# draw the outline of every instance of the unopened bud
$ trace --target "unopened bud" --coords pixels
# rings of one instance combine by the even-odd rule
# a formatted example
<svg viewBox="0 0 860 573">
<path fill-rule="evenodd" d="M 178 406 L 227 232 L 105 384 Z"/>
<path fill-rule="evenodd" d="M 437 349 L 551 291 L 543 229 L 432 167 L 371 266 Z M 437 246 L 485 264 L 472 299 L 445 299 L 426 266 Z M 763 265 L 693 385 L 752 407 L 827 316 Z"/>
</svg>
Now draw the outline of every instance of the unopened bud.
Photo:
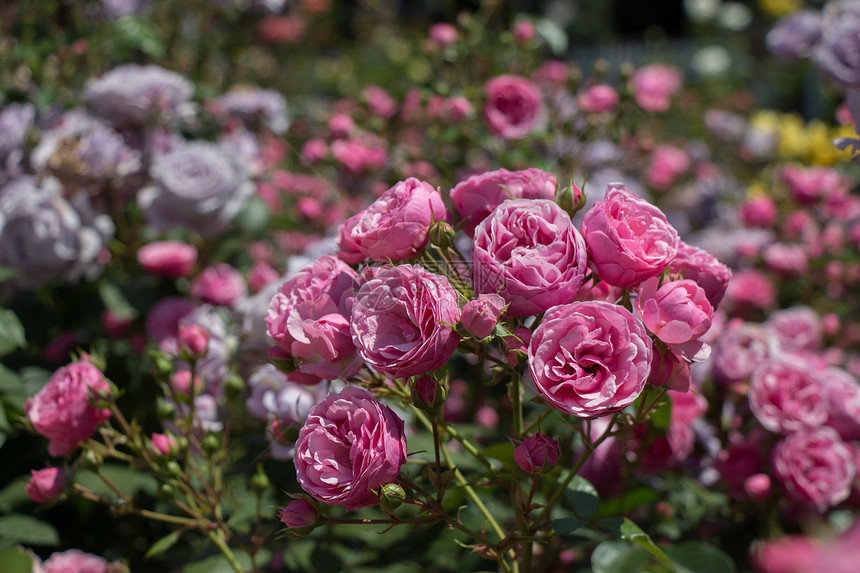
<svg viewBox="0 0 860 573">
<path fill-rule="evenodd" d="M 157 403 L 157 415 L 161 418 L 173 418 L 175 414 L 175 404 L 171 402 L 164 400 L 159 400 Z"/>
<path fill-rule="evenodd" d="M 178 328 L 178 340 L 181 354 L 183 359 L 189 360 L 195 360 L 201 358 L 206 354 L 210 336 L 209 332 L 202 326 L 198 324 L 192 324 L 188 325 L 180 325 Z"/>
<path fill-rule="evenodd" d="M 310 533 L 315 528 L 318 518 L 318 511 L 310 502 L 303 498 L 292 501 L 278 515 L 280 521 L 285 524 L 292 534 L 298 536 L 304 536 Z"/>
<path fill-rule="evenodd" d="M 263 470 L 262 465 L 257 465 L 257 472 L 250 478 L 249 483 L 250 488 L 256 495 L 261 496 L 271 484 L 269 479 Z"/>
<path fill-rule="evenodd" d="M 181 468 L 180 464 L 175 461 L 169 461 L 165 466 L 168 474 L 175 477 L 179 476 L 182 472 L 182 468 Z"/>
<path fill-rule="evenodd" d="M 571 217 L 584 207 L 586 201 L 586 197 L 581 188 L 571 181 L 569 185 L 557 191 L 555 199 L 556 203 L 566 211 Z"/>
<path fill-rule="evenodd" d="M 378 495 L 380 509 L 387 514 L 390 514 L 399 507 L 406 498 L 406 493 L 401 485 L 394 483 L 390 483 L 382 486 Z"/>
<path fill-rule="evenodd" d="M 224 385 L 225 392 L 228 399 L 232 400 L 240 396 L 245 386 L 244 381 L 238 375 L 233 375 L 228 377 Z"/>
<path fill-rule="evenodd" d="M 103 464 L 103 459 L 101 455 L 89 449 L 84 455 L 82 459 L 82 467 L 87 470 L 96 471 Z"/>
<path fill-rule="evenodd" d="M 212 453 L 216 452 L 221 449 L 221 441 L 215 434 L 209 434 L 205 436 L 202 442 L 203 449 L 208 453 Z"/>
<path fill-rule="evenodd" d="M 412 384 L 412 401 L 415 406 L 426 411 L 431 411 L 436 408 L 437 395 L 440 391 L 438 382 L 429 375 L 422 375 L 414 380 Z"/>
<path fill-rule="evenodd" d="M 171 484 L 165 483 L 160 485 L 158 492 L 160 496 L 164 499 L 168 499 L 172 498 L 175 492 L 174 488 Z"/>
<path fill-rule="evenodd" d="M 445 250 L 454 244 L 455 234 L 456 234 L 453 228 L 449 223 L 443 221 L 435 224 L 430 228 L 429 235 L 429 242 Z"/>
</svg>

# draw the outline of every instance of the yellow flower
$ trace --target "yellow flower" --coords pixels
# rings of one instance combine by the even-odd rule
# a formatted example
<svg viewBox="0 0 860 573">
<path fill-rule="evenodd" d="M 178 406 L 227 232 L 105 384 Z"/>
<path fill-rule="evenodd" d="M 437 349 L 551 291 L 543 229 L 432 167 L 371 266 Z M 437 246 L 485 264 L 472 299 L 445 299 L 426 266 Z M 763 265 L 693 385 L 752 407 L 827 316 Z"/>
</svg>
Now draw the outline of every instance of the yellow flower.
<svg viewBox="0 0 860 573">
<path fill-rule="evenodd" d="M 759 0 L 759 7 L 763 13 L 774 18 L 779 18 L 786 15 L 801 9 L 802 7 L 802 0 Z"/>
</svg>

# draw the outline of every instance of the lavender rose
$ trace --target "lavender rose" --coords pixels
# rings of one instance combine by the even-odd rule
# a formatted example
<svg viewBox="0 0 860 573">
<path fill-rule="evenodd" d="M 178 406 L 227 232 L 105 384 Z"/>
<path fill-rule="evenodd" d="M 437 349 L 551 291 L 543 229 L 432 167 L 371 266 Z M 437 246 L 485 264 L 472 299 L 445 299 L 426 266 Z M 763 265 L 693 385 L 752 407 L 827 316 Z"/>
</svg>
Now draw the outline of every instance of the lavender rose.
<svg viewBox="0 0 860 573">
<path fill-rule="evenodd" d="M 183 227 L 205 236 L 214 236 L 223 232 L 241 208 L 252 187 L 248 180 L 246 167 L 239 157 L 213 144 L 198 142 L 182 144 L 172 151 L 156 158 L 150 172 L 155 184 L 142 190 L 138 193 L 138 200 L 148 222 L 159 230 Z"/>
<path fill-rule="evenodd" d="M 767 34 L 766 43 L 768 50 L 779 58 L 787 60 L 794 60 L 808 56 L 821 36 L 821 16 L 819 12 L 811 10 L 799 10 L 779 20 L 772 30 Z"/>
<path fill-rule="evenodd" d="M 649 375 L 652 358 L 652 343 L 640 322 L 623 307 L 600 301 L 588 301 L 556 306 L 547 311 L 531 338 L 528 351 L 528 364 L 533 382 L 538 392 L 550 405 L 580 418 L 592 418 L 620 411 L 634 401 L 642 391 Z"/>
<path fill-rule="evenodd" d="M 296 360 L 301 371 L 324 379 L 347 378 L 355 374 L 361 366 L 361 359 L 356 353 L 350 328 L 349 316 L 352 312 L 353 297 L 359 284 L 356 272 L 342 261 L 332 256 L 324 256 L 297 273 L 283 284 L 271 300 L 266 321 L 268 334 L 286 355 Z"/>
<path fill-rule="evenodd" d="M 820 512 L 836 505 L 847 498 L 850 493 L 856 470 L 851 450 L 831 427 L 797 432 L 775 445 L 772 462 L 774 472 L 792 498 L 799 502 L 816 507 Z"/>
<path fill-rule="evenodd" d="M 414 178 L 409 178 L 396 184 L 381 195 L 376 201 L 350 221 L 354 221 L 346 244 L 352 243 L 365 256 L 374 260 L 384 262 L 396 262 L 414 257 L 425 247 L 429 239 L 429 229 L 434 223 L 447 220 L 448 214 L 442 201 L 440 193 L 429 184 Z"/>
<path fill-rule="evenodd" d="M 491 132 L 506 139 L 519 139 L 525 137 L 534 130 L 540 118 L 543 109 L 541 93 L 538 87 L 527 79 L 513 75 L 503 75 L 491 79 L 484 85 L 487 98 L 484 109 L 484 117 Z"/>
<path fill-rule="evenodd" d="M 355 298 L 351 323 L 352 338 L 359 353 L 371 367 L 393 378 L 403 378 L 436 370 L 446 364 L 461 339 L 452 326 L 460 319 L 457 294 L 446 277 L 431 273 L 419 266 L 406 264 L 390 268 L 382 271 L 362 285 Z"/>
<path fill-rule="evenodd" d="M 553 306 L 574 301 L 587 270 L 587 259 L 585 243 L 566 213 L 554 202 L 547 200 L 516 199 L 504 202 L 477 226 L 472 250 L 474 290 L 478 293 L 493 293 L 501 295 L 510 305 L 507 311 L 508 316 L 527 316 L 541 313 Z"/>
<path fill-rule="evenodd" d="M 96 113 L 116 126 L 140 126 L 158 118 L 163 114 L 175 114 L 180 106 L 188 101 L 193 93 L 193 85 L 180 75 L 155 65 L 142 66 L 135 64 L 127 64 L 116 67 L 99 78 L 89 80 L 85 92 L 85 98 Z"/>
<path fill-rule="evenodd" d="M 216 102 L 226 110 L 229 114 L 242 120 L 249 128 L 253 128 L 260 121 L 276 134 L 283 134 L 289 126 L 286 102 L 281 94 L 274 90 L 260 90 L 239 89 L 228 92 Z"/>
<path fill-rule="evenodd" d="M 3 136 L 0 140 L 0 183 L 4 183 L 7 178 L 20 174 L 18 166 L 24 155 L 24 147 L 26 143 L 28 133 L 34 123 L 36 113 L 34 105 L 28 104 L 21 104 L 15 103 L 7 106 L 0 110 L 0 132 Z"/>
<path fill-rule="evenodd" d="M 460 218 L 463 230 L 468 236 L 473 237 L 476 226 L 506 199 L 553 199 L 557 186 L 557 180 L 553 174 L 534 168 L 524 170 L 511 172 L 505 169 L 500 169 L 471 176 L 467 179 L 458 183 L 450 192 L 452 202 Z"/>
<path fill-rule="evenodd" d="M 93 402 L 97 394 L 110 391 L 110 387 L 101 371 L 89 362 L 77 362 L 61 368 L 54 373 L 44 387 L 25 404 L 25 414 L 37 432 L 50 440 L 48 451 L 53 456 L 61 456 L 69 454 L 83 441 L 89 438 L 98 425 L 110 417 L 110 411 L 93 406 Z"/>
<path fill-rule="evenodd" d="M 860 87 L 860 47 L 858 47 L 858 34 L 860 34 L 860 11 L 853 2 L 830 2 L 825 9 L 822 27 L 822 37 L 812 52 L 812 56 L 817 66 L 837 82 L 847 87 Z"/>
<path fill-rule="evenodd" d="M 672 262 L 678 252 L 680 243 L 677 231 L 668 222 L 665 216 L 658 208 L 628 192 L 623 184 L 610 184 L 607 189 L 606 197 L 585 214 L 582 221 L 581 230 L 587 247 L 591 266 L 601 279 L 611 285 L 626 288 L 635 286 L 648 278 L 660 275 Z"/>
<path fill-rule="evenodd" d="M 300 432 L 294 459 L 299 485 L 312 497 L 327 504 L 343 506 L 348 511 L 377 504 L 377 496 L 373 491 L 396 479 L 401 466 L 406 460 L 406 441 L 403 421 L 388 407 L 378 402 L 369 391 L 359 388 L 347 387 L 340 394 L 332 393 L 312 408 Z"/>
</svg>

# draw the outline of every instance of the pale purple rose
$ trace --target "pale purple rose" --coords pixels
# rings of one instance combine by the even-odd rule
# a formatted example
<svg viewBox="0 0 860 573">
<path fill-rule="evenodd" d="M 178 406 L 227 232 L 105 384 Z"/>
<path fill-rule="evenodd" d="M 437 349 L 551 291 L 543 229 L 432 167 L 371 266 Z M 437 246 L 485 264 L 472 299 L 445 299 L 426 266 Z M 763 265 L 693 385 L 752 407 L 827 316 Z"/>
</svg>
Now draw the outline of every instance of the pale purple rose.
<svg viewBox="0 0 860 573">
<path fill-rule="evenodd" d="M 610 184 L 607 189 L 606 197 L 594 205 L 583 217 L 581 229 L 587 247 L 591 267 L 601 279 L 611 285 L 626 288 L 633 287 L 650 277 L 660 275 L 672 262 L 679 250 L 680 242 L 677 231 L 668 222 L 664 214 L 655 206 L 627 191 L 623 184 Z"/>
<path fill-rule="evenodd" d="M 668 267 L 669 272 L 674 275 L 679 275 L 683 278 L 695 281 L 704 291 L 706 296 L 714 309 L 718 307 L 725 293 L 732 275 L 731 270 L 720 262 L 712 255 L 706 251 L 679 241 L 679 246 L 677 254 Z"/>
<path fill-rule="evenodd" d="M 25 414 L 38 433 L 50 440 L 48 451 L 51 456 L 64 456 L 74 451 L 80 443 L 88 439 L 100 424 L 110 417 L 110 411 L 93 405 L 99 394 L 109 392 L 110 386 L 102 372 L 91 363 L 83 361 L 70 364 L 56 371 L 42 389 L 25 404 Z"/>
<path fill-rule="evenodd" d="M 19 165 L 24 156 L 24 149 L 27 142 L 27 136 L 34 123 L 36 112 L 34 105 L 14 103 L 4 107 L 0 112 L 0 133 L 4 134 L 0 142 L 0 185 L 8 178 L 16 176 L 20 173 Z"/>
<path fill-rule="evenodd" d="M 388 407 L 378 402 L 368 390 L 348 386 L 340 394 L 332 393 L 312 408 L 300 432 L 294 459 L 298 482 L 305 492 L 323 503 L 342 506 L 348 511 L 377 504 L 377 494 L 373 491 L 396 479 L 401 466 L 406 462 L 406 440 L 403 421 Z"/>
<path fill-rule="evenodd" d="M 541 92 L 535 84 L 524 78 L 513 75 L 503 75 L 490 79 L 485 85 L 485 91 L 487 98 L 484 108 L 484 118 L 491 132 L 506 139 L 519 139 L 525 137 L 535 129 L 543 111 L 543 106 Z"/>
<path fill-rule="evenodd" d="M 141 126 L 158 120 L 165 114 L 169 117 L 177 113 L 181 105 L 187 103 L 193 94 L 193 86 L 189 81 L 180 75 L 155 65 L 124 64 L 115 68 L 96 79 L 92 79 L 88 82 L 84 96 L 87 102 L 96 113 L 116 126 Z"/>
<path fill-rule="evenodd" d="M 477 299 L 468 301 L 464 306 L 461 312 L 461 322 L 468 333 L 477 338 L 484 339 L 492 334 L 499 319 L 500 313 L 503 311 L 506 304 L 504 299 L 500 296 L 495 294 L 480 294 Z"/>
<path fill-rule="evenodd" d="M 283 96 L 275 90 L 261 89 L 238 89 L 228 92 L 216 102 L 225 109 L 228 113 L 244 122 L 249 129 L 253 129 L 261 123 L 277 134 L 283 134 L 289 126 L 286 102 Z"/>
<path fill-rule="evenodd" d="M 240 157 L 216 145 L 202 142 L 181 144 L 172 151 L 156 157 L 150 171 L 154 184 L 141 190 L 138 194 L 138 201 L 149 224 L 161 230 L 176 228 L 186 228 L 207 237 L 216 236 L 225 231 L 252 191 L 252 186 L 248 179 L 247 167 Z"/>
<path fill-rule="evenodd" d="M 780 19 L 766 36 L 766 44 L 769 51 L 778 57 L 785 60 L 795 60 L 809 56 L 821 36 L 822 28 L 821 14 L 817 11 L 809 10 L 799 10 Z"/>
<path fill-rule="evenodd" d="M 361 360 L 356 351 L 351 334 L 349 317 L 352 311 L 353 298 L 359 285 L 357 274 L 352 268 L 333 256 L 324 256 L 301 270 L 283 284 L 270 301 L 266 322 L 268 334 L 287 355 L 295 359 L 301 371 L 325 379 L 347 378 L 353 376 L 361 366 Z"/>
<path fill-rule="evenodd" d="M 790 308 L 774 311 L 768 320 L 766 325 L 771 334 L 776 337 L 782 349 L 790 352 L 803 351 L 813 351 L 821 346 L 823 337 L 823 328 L 821 319 L 818 313 L 810 307 L 804 306 L 798 306 Z"/>
<path fill-rule="evenodd" d="M 840 440 L 839 436 L 831 427 L 797 432 L 785 438 L 774 447 L 772 463 L 775 476 L 785 488 L 790 497 L 799 502 L 816 508 L 821 512 L 844 501 L 849 496 L 856 471 L 855 464 L 850 447 Z"/>
<path fill-rule="evenodd" d="M 600 301 L 588 301 L 556 306 L 547 311 L 531 338 L 528 353 L 528 364 L 533 382 L 538 392 L 550 405 L 580 418 L 592 418 L 607 415 L 621 410 L 633 402 L 642 391 L 649 375 L 652 356 L 652 343 L 641 323 L 623 307 Z"/>
<path fill-rule="evenodd" d="M 460 338 L 453 327 L 460 319 L 458 296 L 446 277 L 428 272 L 420 266 L 407 264 L 385 269 L 362 285 L 355 297 L 351 323 L 352 339 L 362 358 L 374 369 L 393 378 L 401 378 L 428 373 L 444 366 L 458 345 Z"/>
<path fill-rule="evenodd" d="M 670 97 L 676 93 L 682 86 L 682 79 L 681 72 L 677 67 L 663 64 L 653 64 L 637 69 L 632 76 L 630 82 L 636 103 L 644 110 L 654 112 L 662 112 L 668 110 L 670 103 Z"/>
<path fill-rule="evenodd" d="M 53 553 L 42 565 L 42 573 L 107 573 L 111 570 L 110 566 L 106 560 L 93 554 L 86 553 L 77 549 L 73 549 L 62 552 Z"/>
<path fill-rule="evenodd" d="M 409 178 L 398 183 L 389 189 L 372 204 L 358 215 L 350 232 L 350 240 L 366 257 L 383 262 L 396 262 L 414 257 L 428 244 L 430 228 L 433 224 L 447 220 L 448 214 L 442 201 L 440 193 L 429 184 L 414 178 Z"/>
<path fill-rule="evenodd" d="M 821 374 L 821 380 L 826 390 L 826 397 L 828 401 L 828 417 L 826 425 L 836 430 L 844 440 L 860 440 L 860 384 L 856 378 L 846 371 L 835 367 L 827 367 Z"/>
<path fill-rule="evenodd" d="M 745 322 L 739 319 L 734 319 L 729 323 L 714 349 L 712 356 L 712 364 L 715 377 L 724 384 L 731 384 L 745 381 L 760 364 L 769 358 L 775 356 L 779 351 L 778 343 L 772 338 L 766 328 L 757 324 Z"/>
<path fill-rule="evenodd" d="M 559 455 L 559 447 L 557 441 L 550 437 L 538 432 L 527 438 L 514 449 L 514 460 L 521 469 L 528 473 L 541 473 L 544 469 L 548 470 L 555 466 L 558 461 Z"/>
<path fill-rule="evenodd" d="M 668 282 L 659 287 L 659 278 L 653 277 L 640 284 L 635 303 L 635 310 L 648 329 L 675 352 L 691 360 L 704 346 L 698 339 L 710 329 L 713 309 L 707 299 L 704 290 L 693 281 L 687 279 Z"/>
<path fill-rule="evenodd" d="M 58 497 L 62 492 L 65 486 L 66 476 L 62 469 L 58 467 L 50 467 L 39 470 L 31 470 L 31 478 L 25 489 L 30 499 L 36 503 L 45 503 Z"/>
<path fill-rule="evenodd" d="M 818 67 L 837 82 L 846 87 L 860 87 L 860 46 L 858 46 L 858 34 L 860 34 L 860 11 L 853 2 L 830 2 L 824 11 L 822 26 L 822 36 L 812 52 L 812 57 Z"/>
<path fill-rule="evenodd" d="M 190 294 L 206 303 L 219 306 L 230 306 L 247 294 L 247 286 L 243 277 L 239 271 L 230 265 L 224 262 L 215 264 L 204 269 L 191 281 Z"/>
<path fill-rule="evenodd" d="M 509 199 L 553 199 L 557 188 L 557 180 L 553 174 L 534 168 L 518 171 L 510 171 L 503 169 L 476 174 L 457 184 L 450 192 L 452 203 L 460 218 L 463 230 L 468 236 L 473 237 L 475 229 L 498 205 Z"/>
<path fill-rule="evenodd" d="M 503 202 L 477 226 L 472 247 L 473 281 L 475 292 L 500 294 L 510 305 L 506 313 L 510 316 L 528 316 L 541 313 L 553 306 L 574 301 L 587 271 L 587 254 L 585 243 L 566 212 L 553 201 L 540 199 L 516 199 Z"/>
<path fill-rule="evenodd" d="M 810 365 L 797 358 L 783 356 L 770 359 L 756 367 L 751 374 L 749 398 L 751 409 L 757 420 L 766 428 L 774 432 L 788 433 L 822 425 L 828 419 L 828 404 L 825 387 L 820 378 L 812 369 Z"/>
</svg>

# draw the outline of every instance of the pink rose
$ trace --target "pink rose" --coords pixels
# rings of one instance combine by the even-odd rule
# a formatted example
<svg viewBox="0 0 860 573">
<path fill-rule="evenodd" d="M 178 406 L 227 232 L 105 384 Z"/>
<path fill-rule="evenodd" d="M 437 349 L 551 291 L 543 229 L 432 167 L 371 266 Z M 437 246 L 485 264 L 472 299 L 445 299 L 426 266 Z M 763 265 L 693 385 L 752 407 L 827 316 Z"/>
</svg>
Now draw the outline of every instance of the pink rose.
<svg viewBox="0 0 860 573">
<path fill-rule="evenodd" d="M 653 386 L 657 387 L 665 385 L 669 388 L 681 392 L 685 392 L 689 390 L 691 381 L 690 366 L 688 361 L 676 355 L 671 349 L 658 345 L 654 345 L 652 358 L 651 371 L 648 380 Z"/>
<path fill-rule="evenodd" d="M 473 238 L 475 229 L 498 205 L 509 199 L 540 199 L 553 200 L 557 186 L 557 180 L 553 174 L 534 168 L 510 172 L 506 168 L 474 175 L 456 185 L 450 192 L 451 199 L 461 221 L 463 231 L 469 236 Z"/>
<path fill-rule="evenodd" d="M 351 323 L 352 339 L 360 355 L 374 369 L 392 378 L 404 378 L 433 371 L 445 365 L 461 339 L 452 326 L 460 320 L 458 296 L 446 277 L 428 272 L 420 266 L 407 264 L 386 269 L 362 285 L 355 297 Z"/>
<path fill-rule="evenodd" d="M 585 89 L 578 94 L 576 99 L 578 105 L 581 110 L 587 113 L 602 113 L 612 111 L 617 105 L 619 101 L 618 93 L 610 86 L 606 84 L 598 84 Z"/>
<path fill-rule="evenodd" d="M 763 309 L 773 306 L 776 302 L 776 289 L 764 273 L 756 269 L 742 269 L 733 274 L 727 289 L 727 296 L 733 303 Z"/>
<path fill-rule="evenodd" d="M 730 384 L 746 380 L 752 373 L 754 369 L 767 359 L 778 353 L 778 344 L 773 341 L 765 328 L 757 324 L 747 323 L 739 319 L 734 319 L 727 327 L 715 348 L 711 358 L 715 377 L 724 384 Z"/>
<path fill-rule="evenodd" d="M 851 181 L 845 178 L 833 168 L 821 166 L 803 167 L 792 165 L 783 166 L 781 175 L 783 180 L 787 185 L 792 196 L 797 202 L 809 206 L 826 197 L 845 194 L 851 188 Z"/>
<path fill-rule="evenodd" d="M 483 339 L 491 335 L 493 332 L 506 303 L 501 296 L 494 294 L 479 294 L 477 300 L 469 300 L 461 311 L 461 322 L 468 333 L 476 338 Z"/>
<path fill-rule="evenodd" d="M 638 424 L 635 428 L 634 436 L 638 433 L 640 437 L 633 442 L 639 450 L 635 470 L 642 475 L 658 475 L 681 464 L 692 453 L 695 442 L 695 437 L 692 429 L 689 424 L 678 422 L 673 419 L 666 430 L 665 434 L 653 436 L 647 441 L 643 440 L 648 424 Z"/>
<path fill-rule="evenodd" d="M 388 93 L 385 89 L 377 85 L 371 85 L 364 88 L 362 94 L 367 104 L 369 111 L 375 116 L 387 119 L 393 117 L 397 112 L 397 103 Z"/>
<path fill-rule="evenodd" d="M 442 106 L 442 115 L 443 119 L 450 123 L 457 124 L 461 122 L 472 114 L 473 110 L 473 105 L 465 96 L 454 96 L 444 100 Z"/>
<path fill-rule="evenodd" d="M 456 27 L 448 23 L 441 22 L 433 25 L 429 28 L 428 35 L 430 39 L 441 47 L 446 47 L 456 42 L 459 36 Z"/>
<path fill-rule="evenodd" d="M 190 289 L 191 295 L 207 303 L 219 306 L 229 306 L 247 294 L 247 288 L 243 277 L 234 267 L 225 263 L 218 263 L 205 269 L 191 282 Z"/>
<path fill-rule="evenodd" d="M 50 467 L 39 470 L 31 470 L 31 478 L 25 489 L 30 499 L 36 503 L 46 503 L 58 497 L 62 492 L 65 486 L 66 475 L 61 468 L 55 467 Z"/>
<path fill-rule="evenodd" d="M 860 440 L 860 385 L 855 377 L 844 370 L 830 366 L 822 371 L 821 380 L 826 390 L 826 396 L 828 403 L 828 417 L 826 425 L 836 430 L 844 440 Z"/>
<path fill-rule="evenodd" d="M 538 392 L 550 405 L 580 418 L 591 418 L 607 415 L 621 410 L 633 402 L 641 393 L 648 378 L 652 356 L 652 343 L 640 322 L 625 308 L 607 302 L 591 301 L 559 305 L 548 310 L 533 334 L 529 345 L 528 364 L 533 382 Z"/>
<path fill-rule="evenodd" d="M 270 301 L 266 321 L 268 334 L 282 351 L 297 361 L 301 372 L 314 375 L 324 379 L 347 378 L 355 374 L 361 366 L 361 358 L 356 354 L 350 331 L 350 315 L 352 311 L 352 300 L 359 283 L 356 272 L 343 262 L 332 256 L 324 256 L 301 270 L 283 284 Z"/>
<path fill-rule="evenodd" d="M 775 432 L 787 433 L 820 426 L 828 419 L 828 405 L 824 386 L 819 378 L 807 364 L 798 359 L 780 357 L 770 359 L 759 366 L 752 372 L 750 391 L 750 407 L 757 420 L 766 428 Z"/>
<path fill-rule="evenodd" d="M 764 248 L 761 254 L 767 268 L 785 277 L 795 277 L 807 273 L 809 266 L 809 261 L 808 250 L 804 245 L 796 244 L 788 244 L 779 242 L 768 245 Z"/>
<path fill-rule="evenodd" d="M 757 546 L 751 554 L 752 560 L 760 573 L 806 573 L 817 570 L 823 554 L 821 546 L 813 539 L 799 535 L 791 535 L 768 541 Z"/>
<path fill-rule="evenodd" d="M 640 285 L 635 302 L 635 310 L 648 329 L 675 352 L 691 360 L 704 346 L 698 339 L 707 332 L 711 325 L 713 310 L 705 295 L 704 290 L 691 280 L 680 280 L 668 282 L 658 288 L 660 278 L 652 277 Z"/>
<path fill-rule="evenodd" d="M 403 421 L 388 407 L 378 402 L 368 390 L 348 386 L 340 393 L 331 393 L 311 410 L 300 432 L 296 447 L 294 460 L 299 484 L 312 497 L 327 504 L 343 506 L 348 511 L 377 504 L 377 496 L 374 491 L 396 479 L 401 466 L 406 462 L 406 441 Z"/>
<path fill-rule="evenodd" d="M 547 60 L 540 65 L 533 75 L 534 80 L 543 87 L 557 90 L 563 87 L 567 83 L 571 76 L 570 67 L 567 62 L 559 60 Z"/>
<path fill-rule="evenodd" d="M 739 210 L 739 215 L 744 225 L 754 227 L 765 228 L 765 229 L 773 227 L 776 222 L 778 213 L 776 205 L 773 199 L 768 196 L 759 196 L 748 199 L 741 206 Z"/>
<path fill-rule="evenodd" d="M 338 235 L 336 239 L 337 251 L 337 257 L 350 265 L 356 265 L 366 259 L 365 254 L 361 252 L 357 244 L 352 238 L 352 230 L 360 219 L 363 213 L 359 213 L 345 220 L 338 228 Z"/>
<path fill-rule="evenodd" d="M 490 79 L 485 86 L 485 91 L 487 98 L 484 109 L 484 118 L 491 132 L 506 139 L 519 139 L 525 137 L 534 130 L 541 116 L 543 107 L 541 93 L 537 86 L 525 78 L 513 75 L 503 75 Z"/>
<path fill-rule="evenodd" d="M 348 137 L 355 128 L 355 122 L 348 114 L 340 113 L 331 117 L 327 125 L 332 138 L 343 138 Z"/>
<path fill-rule="evenodd" d="M 279 520 L 289 529 L 300 529 L 309 528 L 316 524 L 318 517 L 318 511 L 310 502 L 302 498 L 296 499 L 289 503 L 278 515 Z"/>
<path fill-rule="evenodd" d="M 153 433 L 151 436 L 151 443 L 156 452 L 163 456 L 167 456 L 176 452 L 177 448 L 177 444 L 175 439 L 169 435 L 157 433 Z"/>
<path fill-rule="evenodd" d="M 25 414 L 37 432 L 50 440 L 48 451 L 51 456 L 63 456 L 69 454 L 82 442 L 89 438 L 98 425 L 110 417 L 110 411 L 93 405 L 99 393 L 109 392 L 110 386 L 101 371 L 89 362 L 75 362 L 57 370 L 41 390 L 25 404 Z"/>
<path fill-rule="evenodd" d="M 739 437 L 720 452 L 715 463 L 715 467 L 720 473 L 721 479 L 728 487 L 730 495 L 737 499 L 742 499 L 746 496 L 745 483 L 748 478 L 761 472 L 763 464 L 763 449 L 760 444 L 748 439 Z"/>
<path fill-rule="evenodd" d="M 823 339 L 823 329 L 820 317 L 816 311 L 809 307 L 803 306 L 792 307 L 792 308 L 774 311 L 766 323 L 769 332 L 779 341 L 780 347 L 789 352 L 804 351 L 811 351 L 820 347 Z"/>
<path fill-rule="evenodd" d="M 305 164 L 310 164 L 317 163 L 327 157 L 329 151 L 328 146 L 324 140 L 320 139 L 310 139 L 301 147 L 300 156 Z"/>
<path fill-rule="evenodd" d="M 110 570 L 108 562 L 102 558 L 92 554 L 86 553 L 77 549 L 74 549 L 63 552 L 54 553 L 42 564 L 42 568 L 43 573 L 106 573 Z"/>
<path fill-rule="evenodd" d="M 384 193 L 372 204 L 359 214 L 350 232 L 350 239 L 361 253 L 371 259 L 383 262 L 395 262 L 415 257 L 428 243 L 430 227 L 434 224 L 448 219 L 448 214 L 442 201 L 440 193 L 429 184 L 414 178 L 410 178 L 396 184 Z"/>
<path fill-rule="evenodd" d="M 654 150 L 650 164 L 645 175 L 646 182 L 653 188 L 659 191 L 666 191 L 673 185 L 678 177 L 691 168 L 692 162 L 688 154 L 682 149 L 669 145 L 661 145 Z"/>
<path fill-rule="evenodd" d="M 765 503 L 770 496 L 772 489 L 771 477 L 763 473 L 757 473 L 745 479 L 743 484 L 743 488 L 748 497 L 752 500 L 761 503 Z"/>
<path fill-rule="evenodd" d="M 270 264 L 263 260 L 260 260 L 255 263 L 248 273 L 248 285 L 251 292 L 256 293 L 260 291 L 266 286 L 276 280 L 281 276 Z"/>
<path fill-rule="evenodd" d="M 335 160 L 353 174 L 359 174 L 384 167 L 388 161 L 388 156 L 383 142 L 376 139 L 364 138 L 338 139 L 331 144 L 331 152 Z"/>
<path fill-rule="evenodd" d="M 178 327 L 178 332 L 177 336 L 180 349 L 188 353 L 191 357 L 198 358 L 205 356 L 210 338 L 209 332 L 200 324 L 193 323 L 189 325 L 180 324 Z"/>
<path fill-rule="evenodd" d="M 495 293 L 501 295 L 510 305 L 507 312 L 508 316 L 528 316 L 541 313 L 553 306 L 573 302 L 587 272 L 587 254 L 584 241 L 566 213 L 554 202 L 547 200 L 514 199 L 504 202 L 477 226 L 472 250 L 474 290 L 478 293 Z"/>
<path fill-rule="evenodd" d="M 671 264 L 679 249 L 680 241 L 676 230 L 668 222 L 665 216 L 658 208 L 628 192 L 622 184 L 610 184 L 604 199 L 595 204 L 583 217 L 581 230 L 587 246 L 591 266 L 600 278 L 611 285 L 626 288 L 633 287 L 650 277 L 659 275 Z"/>
<path fill-rule="evenodd" d="M 519 445 L 514 449 L 514 459 L 518 466 L 524 471 L 528 473 L 539 473 L 546 469 L 550 469 L 555 466 L 558 461 L 559 455 L 559 447 L 557 442 L 552 438 L 538 432 L 528 437 Z"/>
<path fill-rule="evenodd" d="M 177 241 L 157 241 L 146 244 L 139 249 L 136 256 L 138 262 L 147 273 L 172 279 L 189 276 L 192 271 L 197 258 L 197 250 L 193 245 Z"/>
<path fill-rule="evenodd" d="M 772 463 L 776 478 L 782 483 L 790 497 L 799 502 L 815 507 L 821 512 L 844 501 L 849 496 L 856 469 L 850 448 L 840 440 L 838 435 L 831 427 L 797 432 L 785 438 L 775 446 Z"/>
<path fill-rule="evenodd" d="M 703 250 L 680 241 L 677 254 L 668 267 L 669 272 L 674 275 L 681 274 L 683 278 L 695 281 L 705 292 L 706 296 L 714 309 L 717 308 L 723 297 L 733 274 L 730 269 L 721 263 L 711 254 Z"/>
<path fill-rule="evenodd" d="M 634 97 L 638 105 L 644 110 L 654 112 L 664 112 L 670 107 L 670 97 L 679 90 L 682 84 L 681 71 L 677 67 L 661 64 L 653 64 L 641 68 L 635 71 L 631 79 L 631 87 L 634 93 Z"/>
</svg>

